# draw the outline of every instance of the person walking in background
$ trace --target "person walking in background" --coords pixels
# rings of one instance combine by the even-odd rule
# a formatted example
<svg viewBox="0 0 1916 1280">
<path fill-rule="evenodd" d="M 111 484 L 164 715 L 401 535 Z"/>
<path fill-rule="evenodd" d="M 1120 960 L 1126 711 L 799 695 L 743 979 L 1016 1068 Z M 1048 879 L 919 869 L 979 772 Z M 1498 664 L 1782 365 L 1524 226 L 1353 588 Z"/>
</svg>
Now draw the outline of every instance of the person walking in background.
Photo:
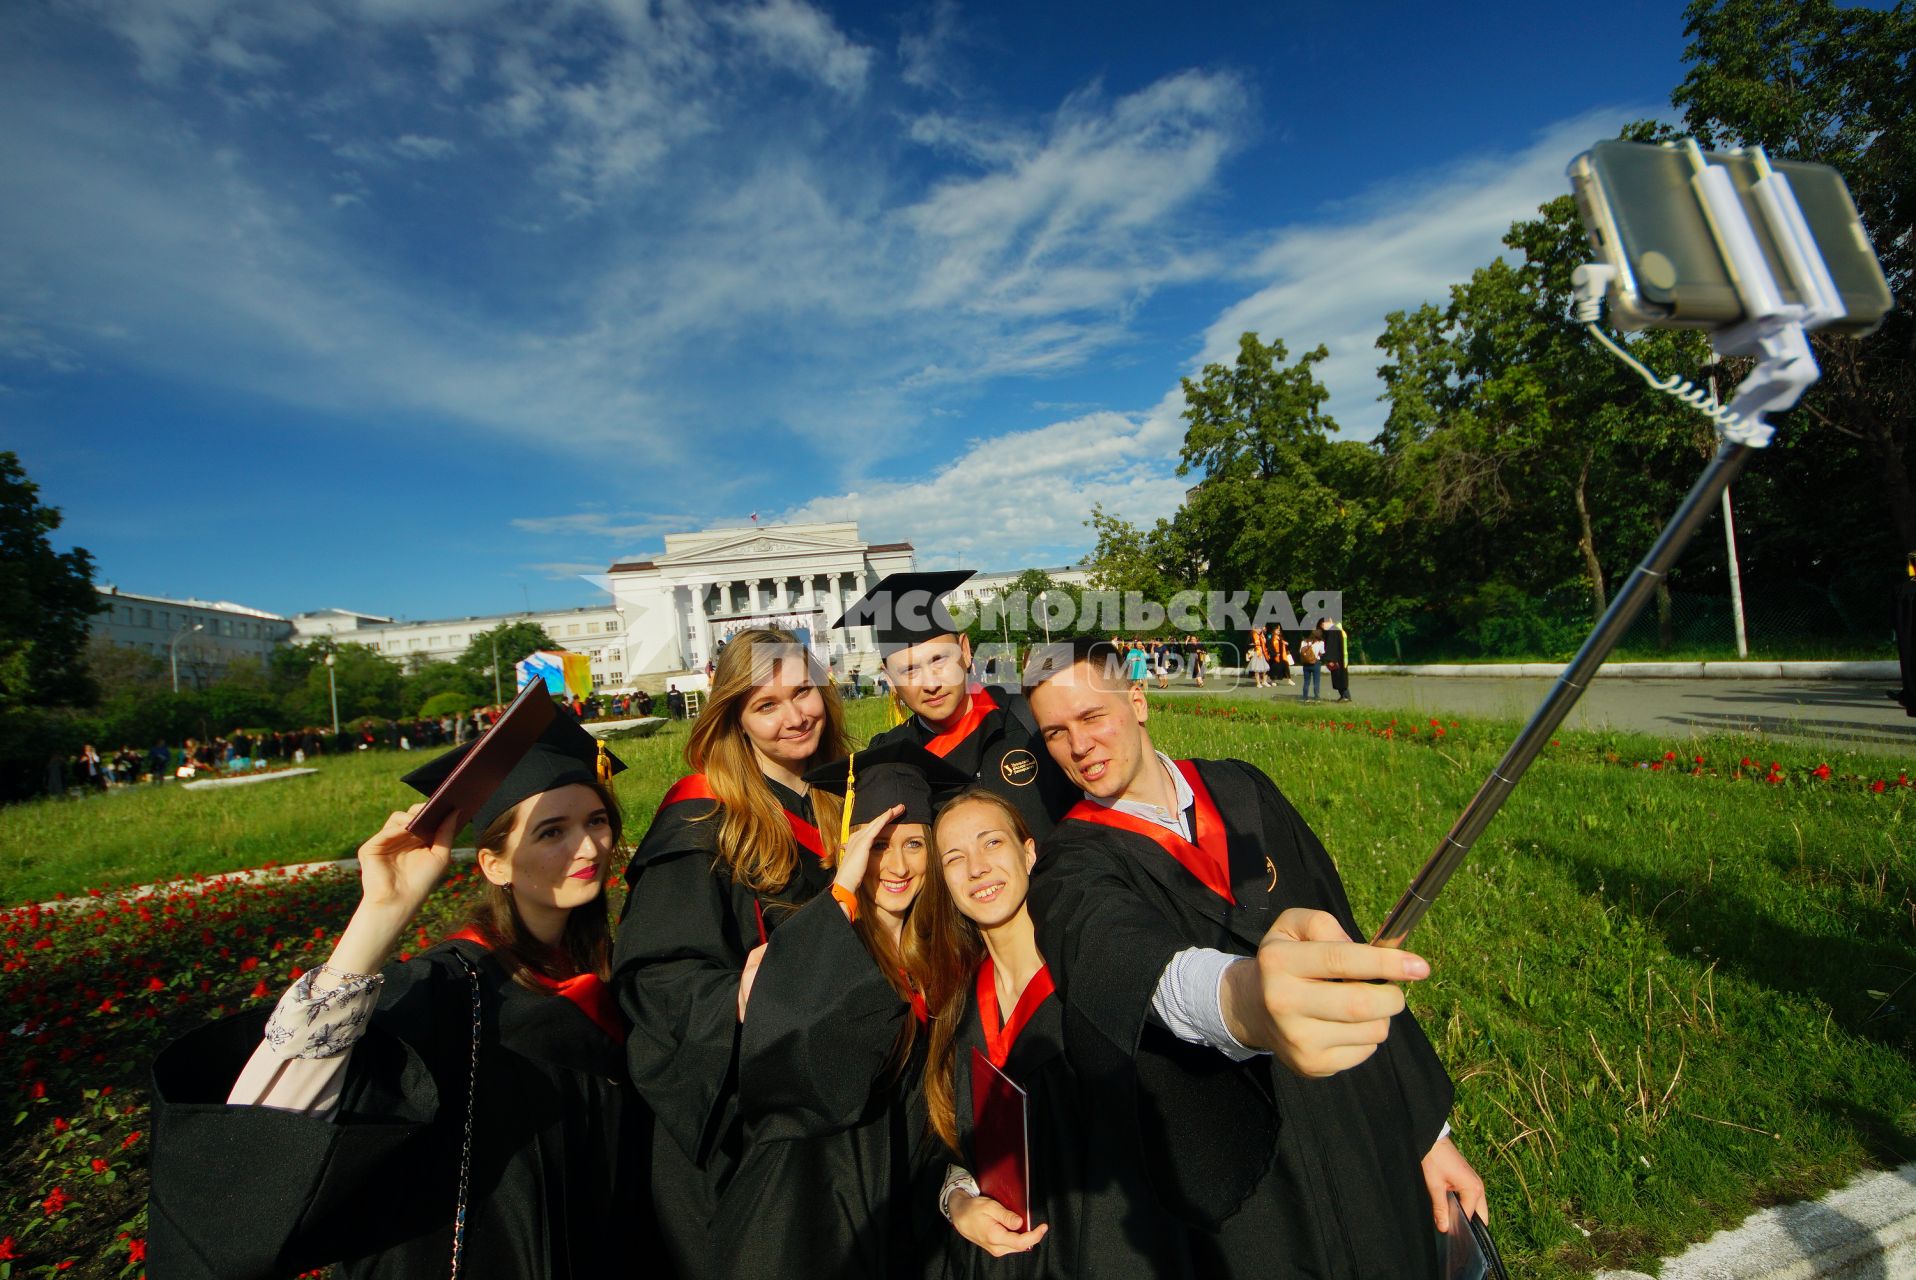
<svg viewBox="0 0 1916 1280">
<path fill-rule="evenodd" d="M 1254 683 L 1254 688 L 1261 689 L 1267 686 L 1270 667 L 1263 627 L 1253 627 L 1250 632 L 1249 667 Z"/>
<path fill-rule="evenodd" d="M 1321 663 L 1325 648 L 1324 625 L 1321 620 L 1300 644 L 1298 654 L 1302 675 L 1300 701 L 1320 700 L 1321 682 Z"/>
<path fill-rule="evenodd" d="M 1326 618 L 1323 623 L 1324 637 L 1324 663 L 1330 675 L 1332 686 L 1337 695 L 1336 702 L 1351 702 L 1347 661 L 1347 636 L 1334 619 Z"/>
</svg>

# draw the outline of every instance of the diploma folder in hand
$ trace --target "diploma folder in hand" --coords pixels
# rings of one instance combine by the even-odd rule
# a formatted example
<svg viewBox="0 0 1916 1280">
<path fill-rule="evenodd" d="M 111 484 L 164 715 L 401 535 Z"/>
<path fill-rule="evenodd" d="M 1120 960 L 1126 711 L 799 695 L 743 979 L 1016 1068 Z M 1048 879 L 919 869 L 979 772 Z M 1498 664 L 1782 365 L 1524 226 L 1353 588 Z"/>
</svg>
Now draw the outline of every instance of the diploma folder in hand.
<svg viewBox="0 0 1916 1280">
<path fill-rule="evenodd" d="M 441 822 L 456 810 L 466 822 L 501 784 L 556 718 L 556 706 L 543 680 L 534 680 L 521 691 L 497 721 L 469 748 L 452 772 L 434 789 L 419 812 L 407 824 L 406 830 L 423 841 L 431 843 Z"/>
<path fill-rule="evenodd" d="M 1486 1225 L 1481 1219 L 1465 1214 L 1455 1190 L 1446 1192 L 1448 1199 L 1449 1231 L 1440 1237 L 1441 1273 L 1444 1280 L 1508 1280 L 1508 1275 Z"/>
<path fill-rule="evenodd" d="M 1020 1217 L 1019 1232 L 1032 1230 L 1028 1113 L 1029 1101 L 1026 1092 L 976 1048 L 972 1049 L 971 1080 L 972 1095 L 974 1175 L 982 1193 Z"/>
</svg>

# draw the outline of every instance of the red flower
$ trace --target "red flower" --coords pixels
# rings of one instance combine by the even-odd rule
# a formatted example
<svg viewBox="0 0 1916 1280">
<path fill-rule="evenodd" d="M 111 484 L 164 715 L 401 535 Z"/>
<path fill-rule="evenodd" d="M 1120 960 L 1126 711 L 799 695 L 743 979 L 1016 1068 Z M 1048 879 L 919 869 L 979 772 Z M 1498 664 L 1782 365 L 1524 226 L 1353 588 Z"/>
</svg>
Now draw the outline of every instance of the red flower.
<svg viewBox="0 0 1916 1280">
<path fill-rule="evenodd" d="M 1831 775 L 1831 768 L 1825 763 L 1821 763 L 1812 771 L 1812 775 L 1822 780 L 1828 780 Z"/>
<path fill-rule="evenodd" d="M 161 991 L 165 989 L 165 984 L 157 977 L 150 977 L 146 986 L 146 990 L 151 991 Z"/>
<path fill-rule="evenodd" d="M 144 1238 L 133 1238 L 128 1241 L 129 1257 L 129 1263 L 140 1263 L 145 1261 L 146 1253 L 146 1244 Z"/>
<path fill-rule="evenodd" d="M 1874 793 L 1881 794 L 1885 792 L 1887 788 L 1887 783 L 1883 780 L 1879 779 L 1874 782 L 1871 789 Z"/>
<path fill-rule="evenodd" d="M 94 1173 L 103 1173 L 107 1171 L 109 1167 L 108 1162 L 102 1158 L 94 1157 L 90 1162 L 90 1167 Z"/>
<path fill-rule="evenodd" d="M 1747 768 L 1754 767 L 1751 758 L 1745 755 L 1741 760 L 1742 767 Z"/>
<path fill-rule="evenodd" d="M 1705 763 L 1705 758 L 1701 755 L 1694 756 L 1694 763 L 1700 766 Z"/>
<path fill-rule="evenodd" d="M 1662 771 L 1664 767 L 1664 762 L 1659 761 L 1657 762 L 1652 762 L 1649 767 L 1651 771 Z"/>
<path fill-rule="evenodd" d="M 250 972 L 257 968 L 260 962 L 257 957 L 248 957 L 240 964 L 240 972 L 245 973 Z"/>
<path fill-rule="evenodd" d="M 71 1200 L 61 1187 L 56 1186 L 42 1204 L 45 1215 L 51 1217 L 63 1212 Z"/>
<path fill-rule="evenodd" d="M 69 1123 L 64 1117 L 56 1117 L 53 1122 L 53 1128 L 55 1133 L 64 1133 L 68 1131 L 70 1127 Z"/>
<path fill-rule="evenodd" d="M 1676 753 L 1673 751 L 1666 751 L 1664 758 L 1665 761 L 1673 761 L 1677 758 Z"/>
<path fill-rule="evenodd" d="M 9 1235 L 0 1240 L 0 1261 L 15 1261 L 21 1259 L 15 1237 Z"/>
<path fill-rule="evenodd" d="M 122 1144 L 122 1149 L 130 1149 L 140 1140 L 143 1135 L 141 1131 L 133 1131 L 127 1135 Z"/>
<path fill-rule="evenodd" d="M 250 994 L 251 998 L 257 999 L 266 997 L 269 993 L 267 982 L 263 979 L 256 983 Z"/>
</svg>

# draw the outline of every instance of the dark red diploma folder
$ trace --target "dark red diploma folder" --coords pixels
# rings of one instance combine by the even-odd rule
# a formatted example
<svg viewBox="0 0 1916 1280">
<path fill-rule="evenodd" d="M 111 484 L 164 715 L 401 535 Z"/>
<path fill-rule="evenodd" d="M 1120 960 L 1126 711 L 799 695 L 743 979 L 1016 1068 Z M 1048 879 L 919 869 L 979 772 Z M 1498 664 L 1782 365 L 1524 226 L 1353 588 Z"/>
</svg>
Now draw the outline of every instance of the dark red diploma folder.
<svg viewBox="0 0 1916 1280">
<path fill-rule="evenodd" d="M 975 1047 L 971 1056 L 971 1081 L 973 1116 L 972 1154 L 977 1167 L 972 1171 L 982 1193 L 1021 1217 L 1020 1232 L 1032 1230 L 1028 1110 L 1029 1100 L 1026 1092 Z"/>
<path fill-rule="evenodd" d="M 468 820 L 524 757 L 556 717 L 556 706 L 544 681 L 535 679 L 524 687 L 498 720 L 467 749 L 450 774 L 435 788 L 419 812 L 407 823 L 407 832 L 430 843 L 444 817 L 456 810 Z"/>
</svg>

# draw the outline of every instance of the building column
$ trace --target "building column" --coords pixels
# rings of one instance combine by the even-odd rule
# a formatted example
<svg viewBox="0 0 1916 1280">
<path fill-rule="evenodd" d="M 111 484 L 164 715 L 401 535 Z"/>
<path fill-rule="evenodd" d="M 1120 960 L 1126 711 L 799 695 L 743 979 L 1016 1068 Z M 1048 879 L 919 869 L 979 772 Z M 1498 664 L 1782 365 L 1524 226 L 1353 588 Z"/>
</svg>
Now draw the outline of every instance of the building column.
<svg viewBox="0 0 1916 1280">
<path fill-rule="evenodd" d="M 786 610 L 787 579 L 782 575 L 771 579 L 771 607 L 773 611 L 782 612 Z"/>
</svg>

